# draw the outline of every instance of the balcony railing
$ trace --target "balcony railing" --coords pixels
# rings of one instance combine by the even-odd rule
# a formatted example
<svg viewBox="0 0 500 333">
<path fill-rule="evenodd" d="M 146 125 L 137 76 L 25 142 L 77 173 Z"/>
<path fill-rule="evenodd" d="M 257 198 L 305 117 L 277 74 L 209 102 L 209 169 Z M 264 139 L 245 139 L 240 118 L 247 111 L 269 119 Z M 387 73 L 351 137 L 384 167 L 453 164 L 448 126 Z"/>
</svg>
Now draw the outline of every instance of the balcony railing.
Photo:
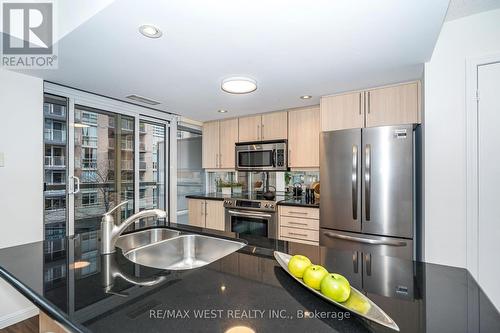
<svg viewBox="0 0 500 333">
<path fill-rule="evenodd" d="M 93 147 L 97 147 L 97 137 L 83 136 L 81 139 L 81 145 L 84 146 Z"/>
<path fill-rule="evenodd" d="M 44 161 L 44 165 L 47 167 L 64 167 L 65 165 L 65 157 L 63 156 L 45 156 Z"/>
<path fill-rule="evenodd" d="M 66 141 L 66 130 L 48 129 L 44 129 L 44 139 L 47 140 L 56 142 L 65 143 Z"/>
<path fill-rule="evenodd" d="M 122 140 L 121 143 L 121 149 L 124 150 L 133 150 L 133 141 L 127 140 Z"/>
<path fill-rule="evenodd" d="M 50 116 L 52 116 L 60 118 L 64 118 L 66 115 L 66 107 L 59 105 L 58 105 L 46 103 L 44 105 L 44 114 Z"/>
<path fill-rule="evenodd" d="M 133 170 L 134 166 L 134 161 L 132 160 L 122 160 L 121 163 L 121 169 L 124 170 Z M 113 160 L 109 160 L 109 168 L 112 170 L 114 170 L 115 166 L 115 161 Z"/>
<path fill-rule="evenodd" d="M 129 160 L 125 160 L 121 161 L 121 166 L 122 170 L 133 170 L 133 162 L 135 161 Z"/>
<path fill-rule="evenodd" d="M 88 158 L 83 158 L 82 161 L 82 168 L 85 169 L 96 169 L 97 167 L 97 161 L 96 159 Z"/>
</svg>

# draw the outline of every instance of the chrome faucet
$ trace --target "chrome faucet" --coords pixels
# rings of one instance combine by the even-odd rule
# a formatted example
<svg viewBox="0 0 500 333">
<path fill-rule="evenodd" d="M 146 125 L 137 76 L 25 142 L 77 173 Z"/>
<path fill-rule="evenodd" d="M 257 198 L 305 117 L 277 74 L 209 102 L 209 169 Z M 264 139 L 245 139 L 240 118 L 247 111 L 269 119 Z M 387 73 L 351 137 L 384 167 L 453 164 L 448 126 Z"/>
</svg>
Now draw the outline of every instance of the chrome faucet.
<svg viewBox="0 0 500 333">
<path fill-rule="evenodd" d="M 143 210 L 131 216 L 117 226 L 114 223 L 114 219 L 112 215 L 114 211 L 128 202 L 129 201 L 125 201 L 116 206 L 108 212 L 104 214 L 101 223 L 101 230 L 102 234 L 101 245 L 101 254 L 109 254 L 115 252 L 115 245 L 118 238 L 132 223 L 140 219 L 149 217 L 166 218 L 167 214 L 165 211 L 158 209 Z"/>
</svg>

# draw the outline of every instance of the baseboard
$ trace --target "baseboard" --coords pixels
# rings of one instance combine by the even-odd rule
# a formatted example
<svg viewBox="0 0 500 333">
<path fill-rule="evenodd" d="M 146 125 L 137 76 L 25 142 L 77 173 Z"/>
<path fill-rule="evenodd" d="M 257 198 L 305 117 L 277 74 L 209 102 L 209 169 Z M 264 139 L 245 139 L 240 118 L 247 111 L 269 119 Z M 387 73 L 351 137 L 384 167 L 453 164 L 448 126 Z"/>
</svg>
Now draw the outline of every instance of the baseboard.
<svg viewBox="0 0 500 333">
<path fill-rule="evenodd" d="M 39 311 L 37 307 L 33 306 L 28 307 L 9 314 L 0 317 L 0 329 L 10 326 L 27 319 L 32 317 L 38 315 Z"/>
</svg>

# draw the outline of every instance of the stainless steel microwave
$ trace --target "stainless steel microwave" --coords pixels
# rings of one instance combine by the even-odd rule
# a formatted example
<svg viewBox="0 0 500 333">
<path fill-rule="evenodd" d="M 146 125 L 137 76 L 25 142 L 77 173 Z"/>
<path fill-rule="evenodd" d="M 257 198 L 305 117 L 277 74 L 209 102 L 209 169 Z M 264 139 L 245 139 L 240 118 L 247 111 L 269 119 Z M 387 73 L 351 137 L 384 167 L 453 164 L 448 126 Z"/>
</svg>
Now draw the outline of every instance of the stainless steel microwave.
<svg viewBox="0 0 500 333">
<path fill-rule="evenodd" d="M 287 141 L 266 141 L 268 142 L 241 143 L 237 143 L 235 147 L 235 153 L 236 169 L 242 171 L 287 171 Z"/>
</svg>

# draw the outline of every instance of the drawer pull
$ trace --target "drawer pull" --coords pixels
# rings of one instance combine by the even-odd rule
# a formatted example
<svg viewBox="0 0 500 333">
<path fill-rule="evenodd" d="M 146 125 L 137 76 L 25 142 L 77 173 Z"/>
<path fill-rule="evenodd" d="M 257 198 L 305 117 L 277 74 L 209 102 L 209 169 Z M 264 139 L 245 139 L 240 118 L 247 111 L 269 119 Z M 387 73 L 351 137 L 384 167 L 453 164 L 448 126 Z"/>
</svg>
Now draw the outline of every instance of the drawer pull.
<svg viewBox="0 0 500 333">
<path fill-rule="evenodd" d="M 305 223 L 303 223 L 297 222 L 289 221 L 286 223 L 298 225 L 302 225 L 306 226 L 309 224 Z"/>
<path fill-rule="evenodd" d="M 290 214 L 295 214 L 308 215 L 308 212 L 303 212 L 289 211 Z"/>
<path fill-rule="evenodd" d="M 307 235 L 305 234 L 290 232 L 287 233 L 290 235 L 298 236 L 307 237 Z"/>
</svg>

